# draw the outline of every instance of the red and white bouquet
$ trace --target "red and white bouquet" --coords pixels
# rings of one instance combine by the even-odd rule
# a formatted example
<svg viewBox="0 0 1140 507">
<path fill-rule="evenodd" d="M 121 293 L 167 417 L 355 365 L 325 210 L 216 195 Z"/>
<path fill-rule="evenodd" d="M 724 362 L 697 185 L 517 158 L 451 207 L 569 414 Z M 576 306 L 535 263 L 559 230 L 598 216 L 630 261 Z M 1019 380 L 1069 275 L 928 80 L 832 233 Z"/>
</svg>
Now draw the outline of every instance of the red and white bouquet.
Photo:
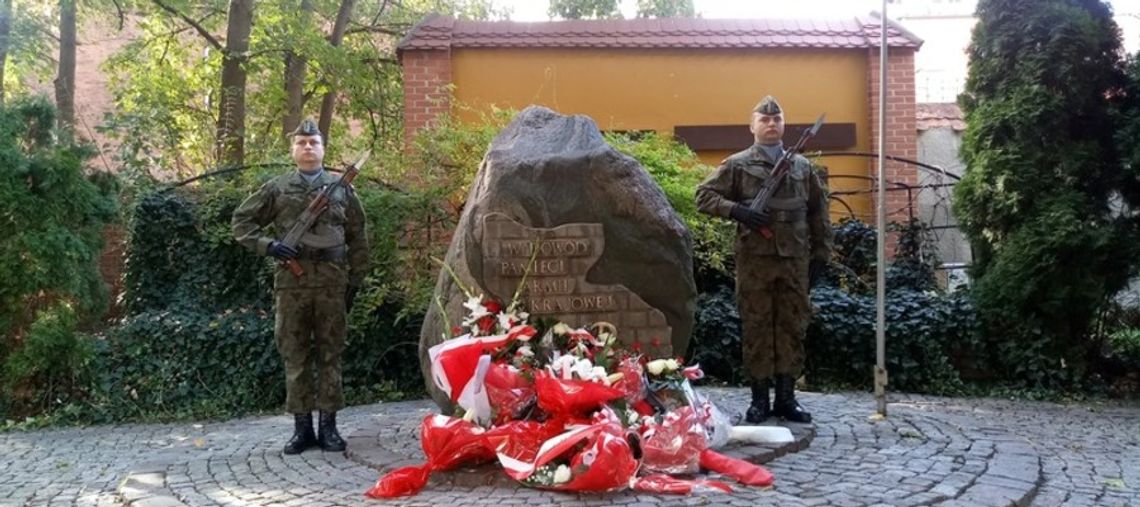
<svg viewBox="0 0 1140 507">
<path fill-rule="evenodd" d="M 659 493 L 731 492 L 729 485 L 715 481 L 674 478 L 667 474 L 693 474 L 703 468 L 719 471 L 751 485 L 770 486 L 773 478 L 764 467 L 725 457 L 711 450 L 725 443 L 730 425 L 717 408 L 694 390 L 690 382 L 704 376 L 698 365 L 686 366 L 682 358 L 646 358 L 635 347 L 622 347 L 614 326 L 599 322 L 589 329 L 575 328 L 560 322 L 531 322 L 518 303 L 518 294 L 509 305 L 465 290 L 467 315 L 452 331 L 453 336 L 428 350 L 434 384 L 456 404 L 455 417 L 428 416 L 420 427 L 427 464 L 396 470 L 382 477 L 366 495 L 379 498 L 414 494 L 425 486 L 430 472 L 497 459 L 509 476 L 529 487 L 565 491 L 611 491 L 629 488 Z"/>
</svg>

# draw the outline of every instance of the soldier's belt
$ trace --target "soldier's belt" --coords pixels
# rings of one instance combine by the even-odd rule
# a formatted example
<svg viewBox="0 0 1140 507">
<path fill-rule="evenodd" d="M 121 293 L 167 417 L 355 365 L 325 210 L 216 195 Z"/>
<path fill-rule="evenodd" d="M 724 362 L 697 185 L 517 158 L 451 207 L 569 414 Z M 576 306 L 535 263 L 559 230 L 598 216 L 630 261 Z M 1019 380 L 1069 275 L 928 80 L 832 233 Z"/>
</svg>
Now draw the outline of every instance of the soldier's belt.
<svg viewBox="0 0 1140 507">
<path fill-rule="evenodd" d="M 802 209 L 797 210 L 769 210 L 769 215 L 772 221 L 779 222 L 798 222 L 806 220 L 806 210 Z"/>
<path fill-rule="evenodd" d="M 346 257 L 346 247 L 342 245 L 341 246 L 319 249 L 303 246 L 301 247 L 297 258 L 301 260 L 331 262 L 336 262 L 343 261 Z"/>
</svg>

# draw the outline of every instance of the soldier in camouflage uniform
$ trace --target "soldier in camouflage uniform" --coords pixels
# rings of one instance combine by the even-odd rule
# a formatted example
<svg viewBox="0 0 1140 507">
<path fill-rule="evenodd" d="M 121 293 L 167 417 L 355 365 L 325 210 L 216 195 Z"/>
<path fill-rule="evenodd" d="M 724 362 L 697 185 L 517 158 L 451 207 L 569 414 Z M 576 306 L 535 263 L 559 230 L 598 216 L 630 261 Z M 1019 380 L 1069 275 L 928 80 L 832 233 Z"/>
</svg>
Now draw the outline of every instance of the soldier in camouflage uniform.
<svg viewBox="0 0 1140 507">
<path fill-rule="evenodd" d="M 806 158 L 796 154 L 787 177 L 775 192 L 764 210 L 750 210 L 748 204 L 759 192 L 775 163 L 783 153 L 784 118 L 779 104 L 768 95 L 752 111 L 750 127 L 756 141 L 753 146 L 724 160 L 717 170 L 697 188 L 697 206 L 702 213 L 738 221 L 735 254 L 737 270 L 736 291 L 742 324 L 743 359 L 752 380 L 752 403 L 746 414 L 747 423 L 760 423 L 772 415 L 796 422 L 811 422 L 811 416 L 795 401 L 794 384 L 804 365 L 803 341 L 811 316 L 809 289 L 826 265 L 831 250 L 832 234 L 829 219 L 826 189 Z M 769 390 L 774 376 L 776 391 L 775 404 L 769 407 Z M 774 233 L 770 240 L 756 231 L 766 226 Z"/>
<path fill-rule="evenodd" d="M 327 208 L 301 239 L 298 249 L 279 241 L 297 221 L 315 195 L 340 177 L 323 169 L 324 148 L 321 134 L 315 122 L 306 118 L 292 134 L 291 154 L 298 169 L 275 177 L 246 199 L 233 213 L 232 227 L 238 243 L 262 255 L 273 256 L 278 262 L 274 280 L 276 318 L 275 333 L 278 350 L 284 362 L 287 394 L 286 409 L 295 416 L 295 432 L 284 448 L 285 454 L 296 454 L 315 446 L 327 451 L 344 451 L 345 445 L 336 428 L 335 413 L 344 406 L 341 373 L 341 358 L 345 345 L 347 312 L 368 268 L 369 249 L 363 208 L 352 189 L 333 191 Z M 305 273 L 297 278 L 282 262 L 295 258 Z M 318 433 L 314 434 L 311 411 L 319 410 Z"/>
</svg>

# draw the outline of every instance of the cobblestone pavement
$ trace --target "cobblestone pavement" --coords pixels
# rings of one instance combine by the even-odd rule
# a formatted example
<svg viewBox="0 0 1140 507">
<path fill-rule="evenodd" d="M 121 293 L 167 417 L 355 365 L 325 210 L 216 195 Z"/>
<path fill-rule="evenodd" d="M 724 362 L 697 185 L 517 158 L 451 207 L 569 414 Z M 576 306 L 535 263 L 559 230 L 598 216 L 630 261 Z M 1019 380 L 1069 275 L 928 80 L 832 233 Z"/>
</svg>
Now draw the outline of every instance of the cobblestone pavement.
<svg viewBox="0 0 1140 507">
<path fill-rule="evenodd" d="M 334 505 L 756 505 L 929 505 L 1140 506 L 1140 406 L 1103 403 L 1073 405 L 982 399 L 957 399 L 894 395 L 886 421 L 872 421 L 873 399 L 864 393 L 804 394 L 801 400 L 816 416 L 816 426 L 795 428 L 799 444 L 778 452 L 745 447 L 726 451 L 764 461 L 776 477 L 776 488 L 764 490 L 739 486 L 733 495 L 678 497 L 627 492 L 602 495 L 575 495 L 537 491 L 516 486 L 489 469 L 437 473 L 421 495 L 382 503 L 362 496 L 383 471 L 423 459 L 415 433 L 419 420 L 434 407 L 428 400 L 354 407 L 340 413 L 341 430 L 350 440 L 350 454 L 310 452 L 285 458 L 279 451 L 292 426 L 287 416 L 259 417 L 219 423 L 109 426 L 0 434 L 0 505 L 133 505 L 139 507 L 229 505 L 319 506 Z M 710 396 L 729 412 L 739 412 L 747 401 L 744 389 L 709 389 Z"/>
</svg>

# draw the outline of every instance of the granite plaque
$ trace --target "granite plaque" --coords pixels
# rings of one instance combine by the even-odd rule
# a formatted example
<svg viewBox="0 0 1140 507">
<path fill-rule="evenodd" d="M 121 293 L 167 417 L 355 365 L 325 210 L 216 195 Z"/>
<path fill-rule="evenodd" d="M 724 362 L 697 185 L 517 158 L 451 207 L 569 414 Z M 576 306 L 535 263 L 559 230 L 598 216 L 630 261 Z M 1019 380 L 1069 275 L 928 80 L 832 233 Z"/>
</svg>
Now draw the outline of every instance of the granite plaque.
<svg viewBox="0 0 1140 507">
<path fill-rule="evenodd" d="M 623 285 L 597 285 L 587 281 L 590 269 L 597 263 L 605 248 L 603 225 L 599 223 L 572 223 L 553 228 L 531 228 L 523 225 L 498 212 L 484 216 L 482 246 L 484 288 L 501 301 L 508 302 L 521 287 L 521 300 L 525 309 L 535 317 L 552 316 L 574 327 L 588 327 L 595 322 L 607 322 L 616 326 L 619 339 L 628 347 L 637 342 L 641 350 L 656 357 L 672 355 L 671 330 L 663 313 L 647 304 L 643 299 Z"/>
</svg>

